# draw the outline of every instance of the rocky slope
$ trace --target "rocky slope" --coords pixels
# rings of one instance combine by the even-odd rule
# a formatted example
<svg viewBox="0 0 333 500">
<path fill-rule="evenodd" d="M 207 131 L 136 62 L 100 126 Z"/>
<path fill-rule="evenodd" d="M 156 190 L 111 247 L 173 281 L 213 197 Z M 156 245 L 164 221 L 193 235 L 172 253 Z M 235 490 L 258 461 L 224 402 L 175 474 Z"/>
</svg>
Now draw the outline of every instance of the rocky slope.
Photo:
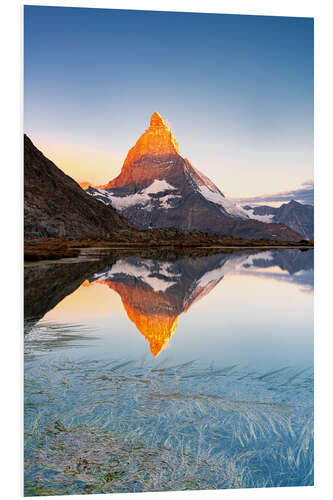
<svg viewBox="0 0 333 500">
<path fill-rule="evenodd" d="M 110 206 L 103 204 L 89 196 L 83 190 L 73 179 L 66 175 L 51 161 L 44 156 L 34 145 L 28 137 L 24 134 L 24 233 L 26 238 L 37 236 L 41 237 L 78 238 L 114 238 L 115 234 L 133 231 L 134 226 Z"/>
<path fill-rule="evenodd" d="M 288 203 L 283 204 L 279 207 L 273 207 L 265 205 L 256 207 L 246 206 L 242 207 L 248 212 L 249 216 L 265 222 L 282 223 L 286 225 L 300 234 L 307 239 L 314 240 L 314 207 L 311 205 L 305 205 L 292 200 Z"/>
<path fill-rule="evenodd" d="M 180 156 L 177 143 L 170 128 L 156 111 L 151 118 L 149 127 L 139 139 L 133 148 L 129 151 L 119 175 L 104 186 L 90 187 L 86 190 L 91 196 L 113 207 L 140 228 L 173 227 L 184 230 L 193 229 L 254 239 L 299 240 L 300 236 L 282 224 L 268 224 L 249 218 L 247 211 L 226 198 L 213 182 L 191 165 L 189 161 Z"/>
</svg>

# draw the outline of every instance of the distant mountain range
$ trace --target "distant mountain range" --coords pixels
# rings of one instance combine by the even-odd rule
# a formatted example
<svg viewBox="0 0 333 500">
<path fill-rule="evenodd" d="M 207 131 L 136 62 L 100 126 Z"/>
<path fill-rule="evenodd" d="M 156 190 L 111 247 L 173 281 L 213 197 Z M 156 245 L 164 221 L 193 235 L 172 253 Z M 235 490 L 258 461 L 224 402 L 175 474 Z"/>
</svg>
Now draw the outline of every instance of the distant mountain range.
<svg viewBox="0 0 333 500">
<path fill-rule="evenodd" d="M 278 208 L 265 205 L 253 207 L 248 205 L 242 207 L 249 213 L 251 217 L 264 222 L 271 222 L 282 223 L 301 234 L 307 239 L 312 240 L 314 239 L 314 207 L 311 205 L 305 205 L 292 200 L 288 203 L 284 203 Z"/>
<path fill-rule="evenodd" d="M 105 185 L 96 187 L 90 186 L 85 190 L 89 195 L 105 204 L 110 205 L 138 227 L 144 229 L 151 228 L 172 227 L 184 230 L 197 230 L 231 235 L 242 238 L 298 241 L 302 236 L 281 222 L 262 221 L 250 217 L 249 212 L 226 198 L 213 182 L 191 165 L 189 161 L 180 156 L 177 143 L 169 127 L 156 111 L 151 118 L 149 127 L 141 136 L 133 148 L 129 151 L 119 175 Z"/>
</svg>

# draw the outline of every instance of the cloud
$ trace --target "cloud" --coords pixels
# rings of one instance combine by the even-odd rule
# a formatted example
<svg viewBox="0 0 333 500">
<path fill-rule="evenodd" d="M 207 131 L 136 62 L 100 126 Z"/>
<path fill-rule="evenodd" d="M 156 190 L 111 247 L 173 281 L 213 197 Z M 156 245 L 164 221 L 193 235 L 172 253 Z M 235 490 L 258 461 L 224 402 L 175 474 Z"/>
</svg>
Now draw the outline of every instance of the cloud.
<svg viewBox="0 0 333 500">
<path fill-rule="evenodd" d="M 273 194 L 267 194 L 253 197 L 232 199 L 242 204 L 253 203 L 253 204 L 258 203 L 269 203 L 288 202 L 294 200 L 304 204 L 314 204 L 314 183 L 312 179 L 310 179 L 303 182 L 300 188 L 291 191 L 281 192 Z"/>
</svg>

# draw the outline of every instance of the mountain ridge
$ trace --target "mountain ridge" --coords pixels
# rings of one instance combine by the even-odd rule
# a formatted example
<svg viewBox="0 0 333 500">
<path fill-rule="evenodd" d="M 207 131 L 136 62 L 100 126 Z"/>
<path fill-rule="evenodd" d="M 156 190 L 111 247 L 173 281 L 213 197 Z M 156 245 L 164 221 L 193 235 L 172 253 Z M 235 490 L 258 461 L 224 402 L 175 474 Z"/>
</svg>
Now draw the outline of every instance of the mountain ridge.
<svg viewBox="0 0 333 500">
<path fill-rule="evenodd" d="M 112 207 L 103 205 L 89 196 L 72 178 L 68 176 L 36 148 L 28 136 L 24 133 L 24 231 L 25 237 L 31 237 L 90 238 L 112 238 L 115 232 L 131 231 L 135 229 L 133 224 L 115 211 Z"/>
<path fill-rule="evenodd" d="M 178 145 L 169 127 L 156 111 L 151 118 L 149 127 L 139 138 L 136 143 L 129 151 L 118 176 L 100 188 L 88 186 L 87 193 L 106 204 L 110 205 L 141 229 L 153 228 L 172 227 L 182 230 L 197 230 L 254 239 L 298 240 L 300 236 L 283 224 L 267 224 L 250 218 L 246 210 L 227 199 L 219 188 L 206 176 L 179 154 Z"/>
<path fill-rule="evenodd" d="M 287 226 L 296 231 L 309 240 L 313 240 L 314 236 L 314 209 L 313 205 L 303 204 L 291 199 L 290 203 L 282 203 L 280 207 L 272 207 L 268 205 L 254 206 L 254 207 L 247 205 L 243 207 L 247 211 L 252 212 L 252 216 L 261 219 L 265 219 L 274 222 L 286 224 Z"/>
</svg>

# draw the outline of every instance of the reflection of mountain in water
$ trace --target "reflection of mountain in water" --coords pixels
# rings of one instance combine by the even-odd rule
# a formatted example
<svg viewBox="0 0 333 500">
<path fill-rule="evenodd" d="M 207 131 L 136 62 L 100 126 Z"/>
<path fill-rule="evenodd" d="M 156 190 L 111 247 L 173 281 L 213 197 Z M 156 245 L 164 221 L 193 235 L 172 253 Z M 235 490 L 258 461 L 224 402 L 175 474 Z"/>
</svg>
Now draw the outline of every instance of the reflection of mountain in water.
<svg viewBox="0 0 333 500">
<path fill-rule="evenodd" d="M 112 267 L 94 275 L 86 284 L 99 283 L 104 284 L 118 293 L 129 318 L 148 341 L 153 355 L 157 356 L 168 343 L 177 326 L 178 317 L 182 313 L 188 311 L 193 304 L 208 294 L 221 280 L 225 274 L 236 271 L 240 273 L 242 268 L 267 268 L 277 266 L 282 270 L 287 270 L 289 274 L 293 275 L 292 281 L 299 284 L 307 284 L 307 275 L 304 283 L 304 276 L 300 271 L 313 269 L 313 251 L 303 252 L 295 250 L 260 252 L 256 254 L 238 253 L 227 255 L 222 254 L 197 258 L 182 258 L 173 262 L 160 261 L 135 257 L 130 257 L 118 260 Z"/>
<path fill-rule="evenodd" d="M 223 267 L 230 257 L 222 254 L 199 258 L 182 258 L 173 262 L 167 262 L 131 257 L 119 260 L 110 268 L 101 273 L 95 274 L 89 282 L 94 283 L 101 283 L 116 291 L 120 296 L 128 316 L 148 341 L 153 355 L 157 356 L 169 341 L 176 328 L 179 315 L 184 312 L 188 311 L 192 304 L 210 292 L 223 277 Z"/>
<path fill-rule="evenodd" d="M 85 278 L 90 276 L 105 266 L 104 260 L 93 260 L 89 261 L 80 261 L 69 263 L 58 262 L 44 263 L 26 266 L 24 270 L 24 318 L 36 321 L 42 318 L 46 313 L 52 309 L 62 300 L 67 296 L 72 293 L 81 285 Z M 108 260 L 109 264 L 116 261 L 111 256 Z"/>
<path fill-rule="evenodd" d="M 292 275 L 300 271 L 313 269 L 314 257 L 314 250 L 309 250 L 303 251 L 291 249 L 290 250 L 276 251 L 264 252 L 257 255 L 252 259 L 251 265 L 245 263 L 243 267 L 248 267 L 252 266 L 262 268 L 269 268 L 275 266 L 279 267 L 281 270 L 285 270 Z"/>
<path fill-rule="evenodd" d="M 312 291 L 314 279 L 314 250 L 301 251 L 301 250 L 290 249 L 290 250 L 263 252 L 248 258 L 241 266 L 252 274 L 256 274 L 256 269 L 260 271 L 260 275 L 277 280 L 288 281 L 298 285 L 305 291 Z M 273 268 L 277 268 L 285 273 L 280 273 L 273 272 Z M 267 269 L 263 274 L 262 269 Z"/>
<path fill-rule="evenodd" d="M 65 297 L 81 285 L 90 286 L 96 283 L 105 285 L 119 294 L 128 317 L 148 341 L 153 355 L 157 356 L 167 344 L 176 328 L 179 315 L 189 310 L 192 305 L 210 293 L 226 274 L 235 272 L 239 274 L 248 273 L 289 281 L 310 289 L 313 285 L 313 250 L 305 251 L 293 250 L 239 252 L 192 257 L 184 256 L 169 258 L 144 258 L 140 256 L 120 256 L 110 252 L 108 257 L 89 262 L 81 262 L 74 264 L 46 264 L 25 268 L 25 314 L 27 318 L 39 319 Z"/>
</svg>

